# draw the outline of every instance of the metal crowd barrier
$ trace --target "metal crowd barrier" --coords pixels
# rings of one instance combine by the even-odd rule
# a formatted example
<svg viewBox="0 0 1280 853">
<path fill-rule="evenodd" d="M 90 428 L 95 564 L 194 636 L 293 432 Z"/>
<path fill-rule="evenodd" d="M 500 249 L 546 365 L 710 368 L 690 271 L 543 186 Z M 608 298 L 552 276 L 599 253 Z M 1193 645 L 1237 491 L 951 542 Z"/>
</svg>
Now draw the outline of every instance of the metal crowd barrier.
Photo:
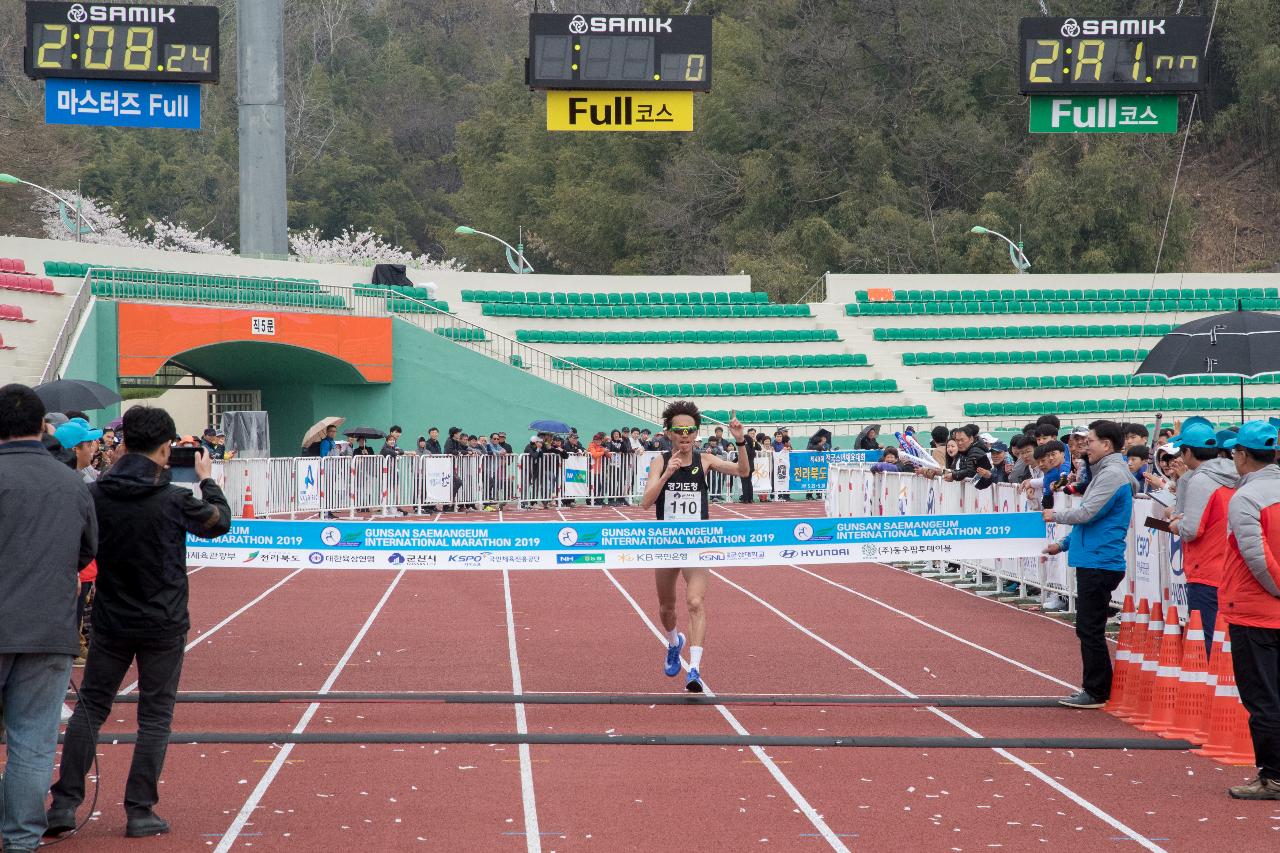
<svg viewBox="0 0 1280 853">
<path fill-rule="evenodd" d="M 242 515 L 250 492 L 256 516 L 315 514 L 353 517 L 359 511 L 386 517 L 454 509 L 526 509 L 574 505 L 634 504 L 642 498 L 653 452 L 596 458 L 587 455 L 523 454 L 453 456 L 437 455 L 302 457 L 233 460 L 215 465 L 215 477 L 222 485 L 235 515 Z M 775 459 L 763 453 L 755 465 L 755 493 L 774 500 L 787 494 L 775 488 Z M 741 496 L 741 480 L 712 471 L 709 480 L 712 500 L 731 501 Z"/>
<path fill-rule="evenodd" d="M 861 517 L 1009 512 L 1041 512 L 1040 492 L 1028 498 L 1023 490 L 1012 484 L 996 484 L 987 489 L 976 489 L 972 482 L 948 482 L 905 473 L 873 472 L 868 466 L 839 464 L 830 465 L 825 503 L 828 517 Z M 1180 538 L 1145 526 L 1144 519 L 1160 511 L 1160 505 L 1140 496 L 1135 502 L 1127 539 L 1127 579 L 1117 588 L 1112 600 L 1121 605 L 1125 594 L 1175 603 L 1185 620 L 1187 612 Z M 1038 590 L 1042 600 L 1050 591 L 1067 596 L 1069 613 L 1075 610 L 1075 574 L 1067 565 L 1064 553 L 1054 556 L 958 561 L 954 564 L 970 577 L 975 587 L 1016 583 L 1024 597 L 1030 589 Z M 1049 524 L 1045 543 L 1065 538 L 1071 527 L 1061 524 Z M 1056 494 L 1055 508 L 1075 507 L 1082 498 Z M 946 566 L 937 569 L 946 574 Z"/>
</svg>

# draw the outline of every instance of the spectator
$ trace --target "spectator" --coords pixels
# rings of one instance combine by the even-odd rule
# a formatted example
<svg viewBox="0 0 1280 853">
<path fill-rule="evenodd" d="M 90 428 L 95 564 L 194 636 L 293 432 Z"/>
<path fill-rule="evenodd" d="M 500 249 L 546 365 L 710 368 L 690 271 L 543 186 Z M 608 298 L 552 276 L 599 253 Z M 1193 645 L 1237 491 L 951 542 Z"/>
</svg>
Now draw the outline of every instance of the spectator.
<svg viewBox="0 0 1280 853">
<path fill-rule="evenodd" d="M 35 851 L 46 828 L 44 801 L 55 760 L 58 722 L 74 659 L 82 650 L 76 618 L 77 572 L 91 564 L 97 548 L 97 520 L 88 489 L 82 479 L 50 455 L 41 440 L 45 407 L 32 388 L 11 383 L 0 388 L 0 703 L 8 733 L 0 825 L 0 841 L 6 851 Z"/>
<path fill-rule="evenodd" d="M 746 453 L 748 461 L 748 474 L 740 479 L 740 493 L 739 502 L 749 504 L 754 501 L 753 485 L 752 481 L 755 469 L 755 461 L 758 451 L 758 436 L 755 429 L 747 430 L 745 446 L 738 451 Z"/>
<path fill-rule="evenodd" d="M 1040 444 L 1035 448 L 1033 456 L 1041 472 L 1041 477 L 1029 479 L 1025 485 L 1029 497 L 1034 495 L 1036 487 L 1040 489 L 1043 510 L 1054 507 L 1054 492 L 1063 490 L 1068 485 L 1070 471 L 1066 456 L 1066 448 L 1061 442 L 1053 440 Z"/>
<path fill-rule="evenodd" d="M 633 427 L 628 437 L 629 452 L 637 454 L 643 452 L 645 443 L 642 437 L 641 430 L 637 427 Z"/>
<path fill-rule="evenodd" d="M 211 475 L 212 462 L 204 451 L 197 452 L 195 466 L 203 501 L 188 489 L 171 484 L 167 463 L 175 430 L 173 420 L 164 410 L 139 405 L 124 414 L 125 454 L 90 490 L 102 536 L 98 554 L 99 574 L 94 609 L 93 635 L 74 714 L 67 728 L 59 778 L 52 788 L 48 834 L 58 835 L 76 828 L 75 812 L 85 797 L 85 777 L 93 762 L 99 729 L 107 717 L 121 683 L 136 658 L 140 691 L 137 709 L 138 733 L 124 798 L 129 838 L 167 833 L 169 825 L 154 813 L 169 735 L 187 633 L 189 629 L 186 534 L 212 539 L 230 530 L 231 510 Z"/>
<path fill-rule="evenodd" d="M 945 476 L 946 480 L 963 480 L 975 477 L 978 468 L 986 468 L 990 463 L 986 453 L 976 442 L 979 432 L 977 426 L 970 424 L 953 431 L 952 437 L 956 442 L 958 455 Z"/>
<path fill-rule="evenodd" d="M 630 455 L 629 448 L 621 430 L 614 429 L 604 447 L 610 452 L 607 458 L 606 479 L 607 492 L 610 497 L 608 501 L 609 505 L 625 505 L 626 501 L 622 496 L 624 492 L 630 489 L 629 485 L 634 475 L 629 468 L 625 473 L 632 476 L 624 476 L 623 459 Z"/>
<path fill-rule="evenodd" d="M 1216 625 L 1218 598 L 1227 552 L 1228 506 L 1237 486 L 1239 476 L 1233 460 L 1218 458 L 1221 443 L 1211 424 L 1203 419 L 1189 419 L 1182 426 L 1182 431 L 1160 450 L 1171 448 L 1179 452 L 1188 473 L 1179 479 L 1170 531 L 1181 537 L 1188 609 L 1200 611 L 1203 626 Z"/>
<path fill-rule="evenodd" d="M 337 438 L 337 426 L 332 424 L 326 428 L 324 437 L 318 441 L 314 442 L 305 449 L 304 455 L 314 457 L 326 457 L 330 456 L 335 447 Z M 127 445 L 127 427 L 125 427 L 126 439 Z"/>
<path fill-rule="evenodd" d="M 1148 441 L 1149 432 L 1144 425 L 1136 423 L 1123 423 L 1124 439 L 1124 445 L 1123 450 L 1127 450 L 1131 447 L 1139 445 L 1146 445 Z"/>
<path fill-rule="evenodd" d="M 1044 425 L 1049 425 L 1053 427 L 1055 431 L 1055 438 L 1061 429 L 1061 423 L 1059 417 L 1053 414 L 1045 414 L 1038 417 L 1036 423 L 1037 426 Z"/>
<path fill-rule="evenodd" d="M 439 428 L 433 426 L 428 431 L 426 438 L 425 448 L 419 450 L 420 452 L 433 455 L 441 455 L 445 452 L 442 448 L 439 439 Z"/>
<path fill-rule="evenodd" d="M 783 449 L 783 438 L 785 433 L 781 429 L 777 429 L 774 434 L 772 448 L 774 452 L 781 452 Z"/>
<path fill-rule="evenodd" d="M 954 465 L 959 456 L 959 449 L 958 442 L 954 439 L 949 438 L 943 446 L 943 464 L 945 469 L 950 470 Z"/>
<path fill-rule="evenodd" d="M 497 442 L 504 452 L 509 455 L 513 453 L 513 447 L 507 441 L 507 437 L 505 432 L 499 432 L 497 435 Z"/>
<path fill-rule="evenodd" d="M 71 468 L 79 474 L 87 484 L 97 479 L 97 472 L 92 469 L 91 465 L 103 431 L 90 429 L 86 421 L 74 419 L 56 429 L 54 435 L 61 447 L 72 455 L 67 461 Z"/>
<path fill-rule="evenodd" d="M 415 450 L 416 455 L 427 455 L 427 440 L 425 436 L 419 436 L 416 441 Z"/>
<path fill-rule="evenodd" d="M 1249 725 L 1258 777 L 1247 784 L 1230 788 L 1229 795 L 1235 799 L 1280 800 L 1280 570 L 1274 556 L 1280 549 L 1280 468 L 1276 468 L 1277 428 L 1263 420 L 1243 423 L 1237 436 L 1227 440 L 1240 481 L 1228 505 L 1227 553 L 1220 592 L 1222 610 L 1228 623 L 1235 678 L 1241 701 L 1249 714 Z"/>
<path fill-rule="evenodd" d="M 462 455 L 466 452 L 465 437 L 459 427 L 450 427 L 444 448 L 444 452 L 449 455 Z"/>
<path fill-rule="evenodd" d="M 605 501 L 603 497 L 606 488 L 605 477 L 605 460 L 610 453 L 605 445 L 607 436 L 602 432 L 597 432 L 593 436 L 587 449 L 590 459 L 590 494 L 592 498 L 588 500 L 588 504 L 599 504 L 603 505 Z"/>
<path fill-rule="evenodd" d="M 352 452 L 352 456 L 370 456 L 375 455 L 373 449 L 368 446 L 367 438 L 364 436 L 357 437 L 355 446 Z"/>
<path fill-rule="evenodd" d="M 401 426 L 397 425 L 392 425 L 388 431 L 388 438 L 394 438 L 396 446 L 399 446 L 403 431 Z"/>
<path fill-rule="evenodd" d="M 1057 510 L 1047 507 L 1043 514 L 1046 522 L 1073 525 L 1067 539 L 1047 546 L 1044 553 L 1051 555 L 1066 551 L 1068 565 L 1076 570 L 1077 590 L 1077 614 L 1076 633 L 1080 643 L 1083 673 L 1082 690 L 1059 702 L 1073 708 L 1099 708 L 1110 698 L 1112 667 L 1105 631 L 1111 595 L 1124 578 L 1126 567 L 1126 538 L 1132 515 L 1133 493 L 1130 474 L 1121 451 L 1124 440 L 1120 425 L 1112 421 L 1100 420 L 1091 424 L 1087 452 L 1091 463 L 1092 477 L 1089 489 L 1078 508 Z"/>
<path fill-rule="evenodd" d="M 1150 459 L 1150 450 L 1144 443 L 1128 447 L 1125 451 L 1128 467 L 1133 477 L 1135 494 L 1149 494 L 1153 487 L 1148 463 Z M 1154 488 L 1164 488 L 1163 480 L 1156 479 L 1158 483 Z"/>
<path fill-rule="evenodd" d="M 728 452 L 731 445 L 724 436 L 724 431 L 722 426 L 716 426 L 713 430 L 713 437 L 708 440 L 708 444 L 716 444 L 722 452 L 720 455 L 721 458 L 727 458 Z"/>
<path fill-rule="evenodd" d="M 586 450 L 580 443 L 578 433 L 572 432 L 566 438 L 563 447 L 566 455 L 586 455 Z"/>
<path fill-rule="evenodd" d="M 1159 432 L 1154 445 L 1158 448 L 1167 444 L 1174 434 L 1175 431 L 1172 428 L 1164 427 L 1159 430 Z"/>
<path fill-rule="evenodd" d="M 389 457 L 397 457 L 404 454 L 404 450 L 398 446 L 398 435 L 388 434 L 384 440 L 384 444 L 378 454 Z"/>
<path fill-rule="evenodd" d="M 215 449 L 214 440 L 215 430 L 212 426 L 204 430 L 201 436 L 200 444 L 212 458 L 220 458 L 215 456 Z"/>
<path fill-rule="evenodd" d="M 880 460 L 873 465 L 871 470 L 875 472 L 896 473 L 901 472 L 900 463 L 900 458 L 898 450 L 892 447 L 882 448 Z"/>
<path fill-rule="evenodd" d="M 1058 441 L 1059 428 L 1051 424 L 1044 423 L 1036 425 L 1034 434 L 1037 445 L 1041 445 L 1047 442 L 1054 441 Z"/>
<path fill-rule="evenodd" d="M 1013 435 L 1010 441 L 1010 449 L 1015 459 L 1010 475 L 1009 482 L 1020 484 L 1032 478 L 1035 465 L 1033 456 L 1036 444 L 1032 438 L 1023 433 Z"/>
<path fill-rule="evenodd" d="M 976 489 L 986 489 L 994 484 L 1012 482 L 1013 463 L 1008 457 L 1008 447 L 1004 443 L 996 441 L 991 446 L 989 456 L 990 462 L 988 467 L 979 467 L 977 471 L 978 476 L 974 483 Z"/>
<path fill-rule="evenodd" d="M 528 485 L 529 508 L 533 507 L 539 502 L 543 502 L 544 509 L 550 506 L 546 501 L 548 491 L 544 473 L 544 458 L 550 450 L 545 446 L 544 434 L 536 434 L 531 436 L 523 452 L 525 459 L 525 475 Z M 526 505 L 521 504 L 522 509 Z"/>
</svg>

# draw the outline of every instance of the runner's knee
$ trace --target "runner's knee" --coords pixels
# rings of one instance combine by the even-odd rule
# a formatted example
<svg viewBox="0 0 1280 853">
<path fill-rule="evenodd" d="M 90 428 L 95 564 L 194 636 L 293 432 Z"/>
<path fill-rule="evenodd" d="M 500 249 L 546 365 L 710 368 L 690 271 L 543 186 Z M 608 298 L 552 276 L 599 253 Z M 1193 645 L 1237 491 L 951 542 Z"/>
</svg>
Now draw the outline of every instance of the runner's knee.
<svg viewBox="0 0 1280 853">
<path fill-rule="evenodd" d="M 702 595 L 692 595 L 687 598 L 687 606 L 690 614 L 702 614 L 704 607 Z"/>
</svg>

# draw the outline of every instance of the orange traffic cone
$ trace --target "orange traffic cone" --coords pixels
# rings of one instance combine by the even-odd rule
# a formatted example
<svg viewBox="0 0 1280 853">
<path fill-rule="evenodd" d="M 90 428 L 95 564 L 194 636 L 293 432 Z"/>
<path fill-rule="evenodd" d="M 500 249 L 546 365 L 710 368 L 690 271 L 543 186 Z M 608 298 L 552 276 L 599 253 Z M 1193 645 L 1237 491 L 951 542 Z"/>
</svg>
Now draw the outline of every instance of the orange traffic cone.
<svg viewBox="0 0 1280 853">
<path fill-rule="evenodd" d="M 1161 732 L 1172 727 L 1179 688 L 1179 679 L 1183 645 L 1180 621 L 1177 606 L 1170 604 L 1168 611 L 1168 617 L 1165 622 L 1156 674 L 1153 684 L 1151 711 L 1148 720 L 1137 727 L 1142 731 Z"/>
<path fill-rule="evenodd" d="M 1120 617 L 1121 621 L 1114 667 L 1110 697 L 1103 710 L 1112 713 L 1122 706 L 1126 687 L 1129 677 L 1133 631 L 1135 616 L 1132 595 L 1126 593 Z"/>
<path fill-rule="evenodd" d="M 1199 610 L 1191 610 L 1187 633 L 1183 645 L 1173 723 L 1170 727 L 1159 733 L 1162 737 L 1189 739 L 1193 740 L 1203 716 L 1208 697 L 1206 690 L 1208 674 L 1207 660 L 1201 616 Z"/>
<path fill-rule="evenodd" d="M 1212 703 L 1209 736 L 1203 747 L 1195 751 L 1223 764 L 1242 765 L 1251 765 L 1256 762 L 1248 723 L 1249 717 L 1240 700 L 1231 659 L 1231 644 L 1228 638 L 1224 643 L 1220 653 L 1224 660 L 1223 671 L 1219 677 Z"/>
<path fill-rule="evenodd" d="M 252 519 L 256 518 L 252 494 L 250 484 L 246 480 L 245 488 L 245 492 L 241 517 L 247 519 Z"/>
<path fill-rule="evenodd" d="M 1157 669 L 1159 664 L 1160 646 L 1164 628 L 1163 613 L 1163 605 L 1159 602 L 1152 605 L 1137 687 L 1137 695 L 1133 711 L 1121 718 L 1135 725 L 1146 722 L 1150 715 Z"/>
<path fill-rule="evenodd" d="M 1227 640 L 1227 624 L 1223 615 L 1219 613 L 1216 620 L 1212 644 L 1212 655 L 1210 659 L 1205 685 L 1203 712 L 1197 729 L 1190 739 L 1198 743 L 1204 743 L 1208 740 L 1214 697 L 1217 685 L 1222 674 L 1222 667 L 1225 659 L 1220 655 Z"/>
<path fill-rule="evenodd" d="M 1138 700 L 1141 667 L 1144 657 L 1150 616 L 1148 599 L 1142 598 L 1139 603 L 1138 608 L 1133 617 L 1129 655 L 1127 663 L 1127 674 L 1125 678 L 1124 695 L 1120 705 L 1111 712 L 1119 718 L 1124 719 L 1136 711 Z"/>
</svg>

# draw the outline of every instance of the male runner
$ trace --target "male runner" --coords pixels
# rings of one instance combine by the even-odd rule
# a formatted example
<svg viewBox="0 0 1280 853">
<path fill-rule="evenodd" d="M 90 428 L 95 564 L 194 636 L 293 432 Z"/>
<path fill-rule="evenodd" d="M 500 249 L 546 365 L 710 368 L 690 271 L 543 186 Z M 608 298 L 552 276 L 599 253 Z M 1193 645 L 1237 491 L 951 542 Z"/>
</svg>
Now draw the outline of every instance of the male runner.
<svg viewBox="0 0 1280 853">
<path fill-rule="evenodd" d="M 641 508 L 656 505 L 656 518 L 661 521 L 696 521 L 709 519 L 708 470 L 735 477 L 749 476 L 750 465 L 745 448 L 745 429 L 732 412 L 729 427 L 737 449 L 737 463 L 692 450 L 702 418 L 697 407 L 692 401 L 676 401 L 667 406 L 662 415 L 666 434 L 672 448 L 652 460 Z M 690 666 L 685 689 L 699 694 L 704 691 L 699 672 L 706 628 L 706 618 L 703 603 L 707 582 L 707 569 L 690 567 L 682 569 L 656 569 L 655 574 L 662 625 L 667 634 L 668 646 L 664 672 L 674 677 L 680 671 L 680 655 L 686 641 L 685 635 L 677 631 L 676 594 L 678 577 L 682 572 L 686 582 L 686 598 L 690 627 Z"/>
</svg>

